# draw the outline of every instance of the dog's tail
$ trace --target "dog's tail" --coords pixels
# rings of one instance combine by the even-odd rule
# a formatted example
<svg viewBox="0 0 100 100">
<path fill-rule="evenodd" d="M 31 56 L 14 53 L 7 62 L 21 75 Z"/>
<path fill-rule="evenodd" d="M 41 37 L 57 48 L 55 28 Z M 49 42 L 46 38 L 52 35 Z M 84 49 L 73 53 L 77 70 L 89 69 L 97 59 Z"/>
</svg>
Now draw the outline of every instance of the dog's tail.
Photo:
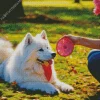
<svg viewBox="0 0 100 100">
<path fill-rule="evenodd" d="M 0 39 L 0 63 L 1 63 L 5 60 L 10 57 L 13 52 L 12 45 L 10 42 L 1 38 Z"/>
</svg>

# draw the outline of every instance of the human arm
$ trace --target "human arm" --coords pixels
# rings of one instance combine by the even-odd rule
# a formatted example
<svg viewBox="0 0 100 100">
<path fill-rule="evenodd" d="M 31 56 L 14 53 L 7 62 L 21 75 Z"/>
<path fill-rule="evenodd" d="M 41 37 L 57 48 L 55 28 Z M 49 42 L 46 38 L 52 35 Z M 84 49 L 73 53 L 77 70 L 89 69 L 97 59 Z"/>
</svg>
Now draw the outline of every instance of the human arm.
<svg viewBox="0 0 100 100">
<path fill-rule="evenodd" d="M 83 37 L 79 36 L 67 35 L 65 36 L 69 38 L 70 38 L 75 45 L 80 45 L 84 46 L 95 49 L 100 49 L 100 39 L 95 39 Z"/>
</svg>

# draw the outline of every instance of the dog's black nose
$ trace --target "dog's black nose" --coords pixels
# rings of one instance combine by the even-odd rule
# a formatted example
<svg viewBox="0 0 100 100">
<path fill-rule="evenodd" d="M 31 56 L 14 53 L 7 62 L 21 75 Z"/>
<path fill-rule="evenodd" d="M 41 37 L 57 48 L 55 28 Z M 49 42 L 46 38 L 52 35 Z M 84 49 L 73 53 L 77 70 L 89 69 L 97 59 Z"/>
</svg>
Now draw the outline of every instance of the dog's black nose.
<svg viewBox="0 0 100 100">
<path fill-rule="evenodd" d="M 51 54 L 53 58 L 56 56 L 56 53 L 53 53 Z"/>
</svg>

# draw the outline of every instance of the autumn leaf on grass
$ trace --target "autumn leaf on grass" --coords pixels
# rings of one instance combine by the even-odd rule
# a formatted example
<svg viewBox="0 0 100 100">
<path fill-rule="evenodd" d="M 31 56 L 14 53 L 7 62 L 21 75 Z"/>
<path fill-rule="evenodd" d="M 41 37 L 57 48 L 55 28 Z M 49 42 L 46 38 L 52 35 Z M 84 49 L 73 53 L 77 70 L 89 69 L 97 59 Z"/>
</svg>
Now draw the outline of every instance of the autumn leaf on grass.
<svg viewBox="0 0 100 100">
<path fill-rule="evenodd" d="M 96 91 L 100 93 L 100 89 L 96 89 L 98 90 Z"/>
<path fill-rule="evenodd" d="M 70 69 L 69 74 L 70 72 L 74 72 L 74 74 L 77 74 L 77 72 L 75 68 L 76 67 L 71 67 L 71 71 Z"/>
<path fill-rule="evenodd" d="M 7 100 L 7 97 L 1 97 L 0 100 Z"/>
<path fill-rule="evenodd" d="M 82 88 L 82 90 L 86 95 L 87 93 L 87 89 L 86 88 Z"/>
<path fill-rule="evenodd" d="M 17 82 L 15 81 L 13 82 L 11 82 L 12 87 L 13 86 L 16 86 L 17 84 Z"/>
<path fill-rule="evenodd" d="M 89 85 L 93 86 L 96 86 L 95 82 L 93 82 Z"/>
<path fill-rule="evenodd" d="M 35 100 L 40 100 L 39 97 L 36 96 L 36 97 L 29 96 L 28 99 Z M 23 96 L 23 98 L 24 98 L 24 97 Z"/>
</svg>

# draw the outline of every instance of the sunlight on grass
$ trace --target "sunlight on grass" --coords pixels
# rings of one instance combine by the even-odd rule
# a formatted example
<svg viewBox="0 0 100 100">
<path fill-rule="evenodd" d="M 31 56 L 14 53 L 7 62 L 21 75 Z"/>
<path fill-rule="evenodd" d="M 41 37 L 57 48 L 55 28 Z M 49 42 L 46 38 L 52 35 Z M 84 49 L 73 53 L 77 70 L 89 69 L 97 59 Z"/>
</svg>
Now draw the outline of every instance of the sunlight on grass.
<svg viewBox="0 0 100 100">
<path fill-rule="evenodd" d="M 65 1 L 56 1 L 56 4 L 55 1 L 24 1 L 23 4 L 25 6 L 39 7 L 63 7 L 69 5 L 69 2 Z"/>
<path fill-rule="evenodd" d="M 48 0 L 46 1 L 36 1 L 28 0 L 30 1 L 25 1 L 23 2 L 23 6 L 37 7 L 66 7 L 71 9 L 72 8 L 76 9 L 75 8 L 81 9 L 84 8 L 89 8 L 90 9 L 94 7 L 93 2 L 92 1 L 88 1 L 87 3 L 87 1 L 83 1 L 79 4 L 75 3 L 77 4 L 73 3 L 73 1 L 68 1 L 64 0 L 60 1 L 62 0 L 52 1 L 53 0 L 49 1 Z"/>
</svg>

